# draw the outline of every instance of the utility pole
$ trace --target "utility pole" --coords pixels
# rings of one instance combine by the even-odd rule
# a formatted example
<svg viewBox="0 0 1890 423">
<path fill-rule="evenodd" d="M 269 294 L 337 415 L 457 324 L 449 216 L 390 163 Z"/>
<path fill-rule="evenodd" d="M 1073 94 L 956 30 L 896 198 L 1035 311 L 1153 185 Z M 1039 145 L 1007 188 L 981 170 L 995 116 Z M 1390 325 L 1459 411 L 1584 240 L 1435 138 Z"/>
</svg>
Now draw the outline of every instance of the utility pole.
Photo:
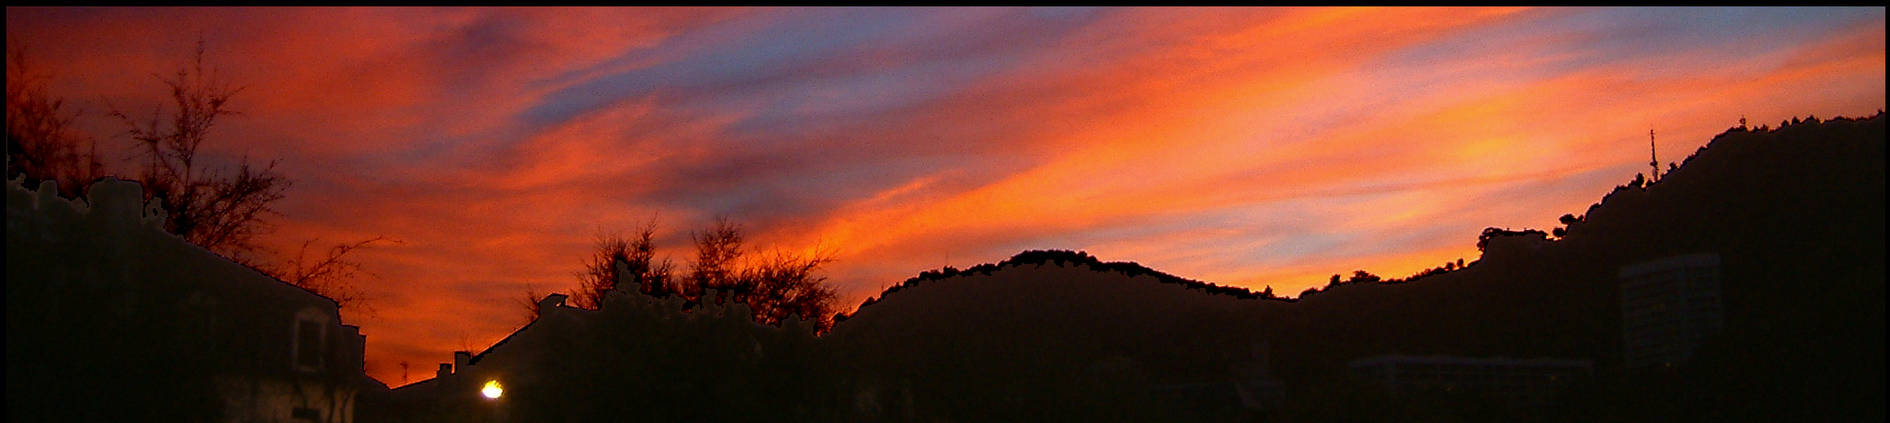
<svg viewBox="0 0 1890 423">
<path fill-rule="evenodd" d="M 1655 131 L 1651 128 L 1649 132 L 1650 142 L 1650 166 L 1653 172 L 1650 175 L 1649 184 L 1659 180 L 1659 170 L 1656 147 L 1655 146 Z"/>
</svg>

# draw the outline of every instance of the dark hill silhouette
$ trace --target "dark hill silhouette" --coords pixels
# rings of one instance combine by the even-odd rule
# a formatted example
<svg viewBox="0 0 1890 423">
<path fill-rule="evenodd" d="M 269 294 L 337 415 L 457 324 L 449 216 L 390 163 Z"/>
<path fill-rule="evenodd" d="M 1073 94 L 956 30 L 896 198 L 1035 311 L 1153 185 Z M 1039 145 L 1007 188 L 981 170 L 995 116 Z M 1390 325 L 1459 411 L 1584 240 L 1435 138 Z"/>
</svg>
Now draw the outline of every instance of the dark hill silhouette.
<svg viewBox="0 0 1890 423">
<path fill-rule="evenodd" d="M 1792 416 L 1881 418 L 1883 414 L 1884 132 L 1881 112 L 1867 119 L 1804 120 L 1775 129 L 1727 130 L 1656 182 L 1619 186 L 1552 238 L 1540 230 L 1488 232 L 1483 258 L 1453 271 L 1429 271 L 1403 281 L 1339 284 L 1295 302 L 1251 300 L 1259 295 L 1168 275 L 1131 263 L 1104 263 L 1082 253 L 1031 250 L 999 264 L 922 273 L 873 299 L 833 331 L 828 343 L 887 408 L 964 420 L 1025 418 L 1074 412 L 1096 401 L 1060 408 L 1051 404 L 1074 398 L 1136 398 L 1116 384 L 1158 385 L 1223 377 L 1261 341 L 1271 344 L 1271 366 L 1294 398 L 1278 416 L 1291 420 L 1334 419 L 1333 410 L 1360 411 L 1384 405 L 1355 403 L 1369 396 L 1329 395 L 1362 388 L 1348 385 L 1346 361 L 1385 353 L 1594 359 L 1597 378 L 1572 389 L 1559 411 L 1481 417 L 1588 420 L 1744 420 Z M 1692 362 L 1672 371 L 1623 370 L 1618 270 L 1627 264 L 1700 251 L 1721 255 L 1725 331 L 1705 341 Z M 1156 405 L 1117 401 L 1118 408 Z"/>
<path fill-rule="evenodd" d="M 1155 419 L 1187 410 L 1166 409 L 1146 396 L 1149 386 L 1224 381 L 1231 367 L 1245 359 L 1251 343 L 1260 340 L 1250 301 L 1236 295 L 1205 295 L 1208 285 L 1164 274 L 1130 263 L 1105 263 L 1083 254 L 1064 251 L 1031 251 L 996 265 L 982 265 L 963 272 L 929 272 L 905 282 L 836 327 L 824 340 L 838 360 L 856 373 L 846 378 L 855 385 L 845 390 L 877 405 L 862 413 L 869 417 L 904 419 L 909 416 L 942 416 L 954 421 L 1081 420 Z"/>
<path fill-rule="evenodd" d="M 680 299 L 616 292 L 596 311 L 557 306 L 557 296 L 540 303 L 540 319 L 435 381 L 409 385 L 362 404 L 362 415 L 389 421 L 600 421 L 625 418 L 691 421 L 1447 421 L 1672 421 L 1881 420 L 1883 414 L 1884 130 L 1881 114 L 1868 119 L 1806 120 L 1778 129 L 1726 131 L 1664 178 L 1620 186 L 1578 217 L 1570 212 L 1556 231 L 1491 229 L 1476 235 L 1480 260 L 1387 280 L 1363 271 L 1293 301 L 1169 275 L 1134 263 L 1106 262 L 1077 251 L 1027 251 L 1000 263 L 925 272 L 886 291 L 817 339 L 812 325 L 792 320 L 780 327 L 756 325 L 744 305 L 709 301 L 691 309 Z M 1624 367 L 1619 273 L 1624 266 L 1695 252 L 1717 255 L 1725 326 L 1678 367 Z M 1348 361 L 1384 354 L 1573 359 L 1544 361 L 1592 363 L 1593 377 L 1573 376 L 1547 408 L 1515 406 L 1473 392 L 1394 395 L 1352 374 Z M 504 379 L 505 399 L 486 401 L 471 388 Z"/>
<path fill-rule="evenodd" d="M 975 275 L 989 276 L 994 272 L 1004 268 L 1031 265 L 1039 266 L 1053 263 L 1059 266 L 1067 265 L 1102 272 L 1118 273 L 1132 278 L 1145 275 L 1152 276 L 1160 283 L 1180 285 L 1188 289 L 1203 291 L 1210 294 L 1229 295 L 1244 299 L 1271 297 L 1242 287 L 1223 286 L 1180 277 L 1151 269 L 1134 262 L 1104 262 L 1082 251 L 1058 250 L 1027 250 L 999 263 L 980 264 L 962 271 L 953 267 L 925 271 L 882 292 L 881 297 L 896 293 L 903 289 L 915 287 L 926 282 L 947 279 L 962 275 L 966 276 Z M 869 297 L 861 306 L 865 307 L 877 302 L 879 297 Z"/>
</svg>

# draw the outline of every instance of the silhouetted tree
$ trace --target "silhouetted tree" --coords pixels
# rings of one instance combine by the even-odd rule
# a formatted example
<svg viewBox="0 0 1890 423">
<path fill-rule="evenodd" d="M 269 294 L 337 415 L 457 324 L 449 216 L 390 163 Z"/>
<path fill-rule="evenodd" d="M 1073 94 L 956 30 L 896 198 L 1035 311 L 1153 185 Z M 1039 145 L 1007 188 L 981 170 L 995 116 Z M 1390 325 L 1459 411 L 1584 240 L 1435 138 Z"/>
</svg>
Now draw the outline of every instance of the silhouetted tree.
<svg viewBox="0 0 1890 423">
<path fill-rule="evenodd" d="M 147 119 L 134 119 L 130 114 L 115 108 L 109 114 L 124 123 L 137 148 L 136 161 L 146 200 L 158 200 L 163 207 L 164 229 L 196 245 L 347 305 L 362 299 L 349 280 L 361 272 L 361 265 L 345 258 L 350 252 L 380 241 L 398 242 L 382 237 L 334 245 L 325 258 L 307 258 L 307 249 L 314 240 L 305 243 L 295 258 L 266 265 L 259 253 L 268 253 L 253 242 L 256 235 L 268 231 L 267 215 L 278 214 L 270 205 L 283 198 L 292 181 L 274 170 L 275 160 L 257 169 L 244 157 L 233 172 L 220 172 L 199 152 L 219 118 L 238 114 L 227 106 L 242 89 L 217 80 L 204 65 L 204 42 L 198 41 L 193 63 L 170 78 L 159 78 L 170 90 L 171 113 L 159 105 Z M 33 74 L 24 53 L 9 41 L 8 112 L 9 175 L 23 173 L 30 178 L 59 180 L 62 193 L 75 196 L 103 172 L 95 144 L 87 137 L 81 153 L 80 138 L 70 125 L 77 114 L 61 111 L 62 101 L 46 91 L 44 75 Z"/>
<path fill-rule="evenodd" d="M 124 111 L 114 109 L 111 114 L 128 125 L 127 135 L 139 145 L 138 157 L 145 163 L 140 176 L 147 198 L 161 201 L 166 212 L 164 227 L 192 243 L 247 264 L 255 264 L 253 237 L 269 228 L 265 216 L 278 213 L 270 207 L 292 183 L 275 169 L 276 160 L 260 168 L 252 167 L 246 157 L 238 162 L 236 171 L 226 175 L 212 169 L 198 153 L 219 118 L 238 114 L 227 106 L 242 89 L 217 80 L 205 70 L 203 42 L 199 42 L 192 67 L 177 71 L 173 78 L 160 78 L 170 90 L 170 101 L 176 110 L 167 114 L 162 107 L 152 113 L 148 120 L 136 120 Z"/>
<path fill-rule="evenodd" d="M 372 272 L 365 272 L 360 263 L 346 258 L 350 252 L 381 242 L 398 244 L 402 241 L 380 236 L 352 243 L 338 243 L 329 248 L 326 254 L 318 259 L 307 255 L 309 246 L 318 240 L 312 239 L 303 243 L 295 258 L 265 270 L 279 279 L 331 299 L 343 307 L 360 303 L 364 296 L 360 289 L 354 283 L 358 275 L 365 273 L 371 276 Z"/>
<path fill-rule="evenodd" d="M 758 323 L 776 325 L 789 316 L 796 316 L 804 320 L 816 321 L 816 328 L 823 331 L 833 323 L 829 318 L 834 312 L 836 293 L 824 285 L 826 278 L 818 274 L 819 269 L 833 260 L 830 253 L 816 252 L 807 256 L 777 250 L 771 255 L 744 266 L 740 261 L 745 255 L 740 227 L 725 218 L 718 218 L 709 228 L 692 236 L 696 247 L 696 257 L 689 277 L 690 289 L 700 301 L 712 291 L 729 295 L 723 300 L 734 300 L 748 305 Z"/>
<path fill-rule="evenodd" d="M 1533 236 L 1539 238 L 1549 235 L 1543 231 L 1532 229 L 1528 229 L 1520 231 L 1514 231 L 1492 227 L 1488 227 L 1482 231 L 1478 237 L 1476 246 L 1479 252 L 1486 251 L 1490 241 L 1496 238 L 1514 236 Z"/>
<path fill-rule="evenodd" d="M 816 330 L 825 331 L 833 322 L 828 318 L 833 314 L 837 296 L 834 290 L 824 285 L 827 277 L 817 274 L 821 267 L 833 261 L 831 253 L 819 252 L 804 256 L 777 250 L 767 257 L 742 270 L 735 284 L 734 299 L 749 305 L 758 323 L 778 325 L 792 315 L 804 320 L 816 321 Z"/>
<path fill-rule="evenodd" d="M 1567 233 L 1572 227 L 1572 226 L 1581 220 L 1572 214 L 1565 214 L 1558 219 L 1558 222 L 1564 227 L 1554 228 L 1551 233 L 1556 237 L 1559 238 L 1565 237 Z"/>
<path fill-rule="evenodd" d="M 743 240 L 739 226 L 724 218 L 718 217 L 706 231 L 691 234 L 697 252 L 688 279 L 689 285 L 686 289 L 691 297 L 701 296 L 708 289 L 722 289 L 737 290 L 738 262 L 744 254 L 742 247 Z"/>
<path fill-rule="evenodd" d="M 541 314 L 542 310 L 540 306 L 540 300 L 546 296 L 534 289 L 528 289 L 523 292 L 523 297 L 515 297 L 515 303 L 523 313 L 523 321 L 528 322 L 535 320 Z"/>
<path fill-rule="evenodd" d="M 593 255 L 585 262 L 585 270 L 577 274 L 581 284 L 572 300 L 572 306 L 595 309 L 602 305 L 607 293 L 618 287 L 620 262 L 623 266 L 623 280 L 636 281 L 642 294 L 658 297 L 678 294 L 693 303 L 708 301 L 735 301 L 748 305 L 755 322 L 776 326 L 791 316 L 814 322 L 817 330 L 823 331 L 831 326 L 836 310 L 837 293 L 825 284 L 826 279 L 819 270 L 834 260 L 831 252 L 819 251 L 803 255 L 779 250 L 744 264 L 743 236 L 739 226 L 725 218 L 719 218 L 705 230 L 691 235 L 697 253 L 688 274 L 678 280 L 673 277 L 673 266 L 669 258 L 655 258 L 654 221 L 650 221 L 633 236 L 599 235 Z"/>
<path fill-rule="evenodd" d="M 62 110 L 64 101 L 50 93 L 47 87 L 49 76 L 33 72 L 23 48 L 9 38 L 6 81 L 6 133 L 8 157 L 7 177 L 22 173 L 32 181 L 53 180 L 58 182 L 61 195 L 77 197 L 88 182 L 102 174 L 102 165 L 97 158 L 96 144 L 90 137 L 84 137 L 82 149 L 80 137 L 71 126 L 79 113 Z"/>
<path fill-rule="evenodd" d="M 618 262 L 624 263 L 625 278 L 636 283 L 638 292 L 652 296 L 663 297 L 675 293 L 675 287 L 671 277 L 673 266 L 668 258 L 656 260 L 654 241 L 655 222 L 652 218 L 636 234 L 627 237 L 619 233 L 598 234 L 595 243 L 595 251 L 585 263 L 585 270 L 578 274 L 580 286 L 571 299 L 574 307 L 596 309 L 602 304 L 606 293 L 616 288 L 619 280 Z"/>
</svg>

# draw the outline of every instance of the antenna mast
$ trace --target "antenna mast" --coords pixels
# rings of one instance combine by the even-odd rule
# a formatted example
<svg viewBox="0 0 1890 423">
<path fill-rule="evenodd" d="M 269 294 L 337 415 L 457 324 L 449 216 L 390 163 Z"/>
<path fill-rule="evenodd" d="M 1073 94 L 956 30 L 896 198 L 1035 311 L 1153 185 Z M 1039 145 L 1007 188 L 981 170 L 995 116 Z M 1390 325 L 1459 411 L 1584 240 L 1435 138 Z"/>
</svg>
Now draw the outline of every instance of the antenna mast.
<svg viewBox="0 0 1890 423">
<path fill-rule="evenodd" d="M 1653 172 L 1650 175 L 1650 183 L 1659 180 L 1659 170 L 1656 147 L 1655 146 L 1655 131 L 1651 128 L 1649 132 L 1650 142 L 1650 166 Z"/>
</svg>

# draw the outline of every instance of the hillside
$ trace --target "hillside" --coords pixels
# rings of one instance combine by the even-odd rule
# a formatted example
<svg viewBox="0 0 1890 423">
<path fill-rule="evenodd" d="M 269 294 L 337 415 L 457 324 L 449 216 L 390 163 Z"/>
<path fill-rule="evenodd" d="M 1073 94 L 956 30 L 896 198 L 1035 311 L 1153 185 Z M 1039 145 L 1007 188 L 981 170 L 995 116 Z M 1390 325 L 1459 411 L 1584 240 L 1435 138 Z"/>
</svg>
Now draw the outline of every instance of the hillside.
<svg viewBox="0 0 1890 423">
<path fill-rule="evenodd" d="M 1494 239 L 1480 260 L 1464 268 L 1393 283 L 1344 284 L 1293 302 L 1260 299 L 1126 264 L 1103 264 L 1081 255 L 1028 253 L 1003 264 L 924 274 L 880 296 L 833 330 L 827 345 L 864 375 L 918 415 L 948 416 L 954 420 L 1022 417 L 1009 412 L 1046 412 L 1055 401 L 1134 395 L 1075 385 L 1081 380 L 1158 385 L 1213 379 L 1249 359 L 1256 345 L 1270 345 L 1270 364 L 1300 408 L 1344 409 L 1348 400 L 1323 393 L 1345 389 L 1345 361 L 1383 353 L 1582 358 L 1596 361 L 1596 381 L 1569 394 L 1569 420 L 1716 419 L 1800 415 L 1802 404 L 1818 404 L 1808 412 L 1825 417 L 1883 416 L 1884 130 L 1882 113 L 1867 119 L 1808 120 L 1774 129 L 1726 131 L 1655 183 L 1619 187 L 1572 222 L 1561 239 L 1528 234 Z M 1622 371 L 1617 270 L 1624 265 L 1697 251 L 1720 254 L 1726 330 L 1703 345 L 1692 363 L 1671 373 Z M 1288 409 L 1283 417 L 1323 418 Z"/>
<path fill-rule="evenodd" d="M 828 347 L 860 374 L 858 391 L 887 391 L 884 395 L 920 397 L 910 405 L 917 416 L 944 415 L 970 420 L 1006 420 L 1027 416 L 1074 417 L 1096 412 L 1098 418 L 1125 412 L 1150 410 L 1143 403 L 1131 408 L 1145 386 L 1213 380 L 1226 373 L 1260 338 L 1258 320 L 1250 318 L 1255 301 L 1234 295 L 1208 295 L 1208 287 L 1127 263 L 1104 263 L 1077 253 L 1039 251 L 1025 253 L 999 264 L 930 275 L 907 282 L 837 326 L 826 339 Z"/>
<path fill-rule="evenodd" d="M 1595 401 L 1612 405 L 1577 410 L 1581 412 L 1621 412 L 1627 415 L 1589 415 L 1586 419 L 1642 420 L 1649 414 L 1685 419 L 1801 415 L 1786 404 L 1826 404 L 1815 411 L 1833 416 L 1882 415 L 1882 376 L 1884 213 L 1884 130 L 1882 114 L 1860 121 L 1808 122 L 1765 131 L 1727 130 L 1658 182 L 1642 187 L 1620 186 L 1571 224 L 1564 239 L 1497 243 L 1467 269 L 1396 285 L 1348 286 L 1302 300 L 1296 313 L 1308 323 L 1283 336 L 1306 339 L 1329 333 L 1372 334 L 1363 342 L 1294 349 L 1307 374 L 1321 374 L 1354 357 L 1381 351 L 1483 355 L 1584 357 L 1596 360 L 1600 371 Z M 1720 254 L 1726 331 L 1700 348 L 1696 361 L 1672 375 L 1652 375 L 1620 371 L 1621 325 L 1616 269 L 1642 260 L 1699 252 Z"/>
<path fill-rule="evenodd" d="M 754 324 L 745 306 L 734 303 L 686 307 L 681 299 L 617 293 L 596 311 L 557 306 L 562 297 L 547 297 L 538 320 L 435 381 L 395 390 L 383 401 L 363 401 L 362 415 L 390 421 L 456 421 L 476 418 L 593 421 L 629 416 L 678 421 L 1610 421 L 1881 420 L 1883 412 L 1884 130 L 1882 115 L 1863 120 L 1813 121 L 1777 129 L 1727 131 L 1659 182 L 1619 187 L 1556 232 L 1491 230 L 1463 241 L 1484 245 L 1480 260 L 1407 278 L 1340 283 L 1293 300 L 1188 279 L 1127 262 L 1107 262 L 1077 251 L 1026 251 L 1000 263 L 924 272 L 875 297 L 820 338 L 802 321 L 776 327 Z M 1628 370 L 1623 364 L 1619 270 L 1626 265 L 1695 252 L 1719 255 L 1725 330 L 1705 340 L 1689 364 Z M 1594 377 L 1575 376 L 1560 386 L 1560 397 L 1545 408 L 1515 407 L 1469 392 L 1396 396 L 1353 375 L 1347 361 L 1385 354 L 1592 360 Z M 505 382 L 507 399 L 492 404 L 470 393 L 487 380 Z"/>
</svg>

